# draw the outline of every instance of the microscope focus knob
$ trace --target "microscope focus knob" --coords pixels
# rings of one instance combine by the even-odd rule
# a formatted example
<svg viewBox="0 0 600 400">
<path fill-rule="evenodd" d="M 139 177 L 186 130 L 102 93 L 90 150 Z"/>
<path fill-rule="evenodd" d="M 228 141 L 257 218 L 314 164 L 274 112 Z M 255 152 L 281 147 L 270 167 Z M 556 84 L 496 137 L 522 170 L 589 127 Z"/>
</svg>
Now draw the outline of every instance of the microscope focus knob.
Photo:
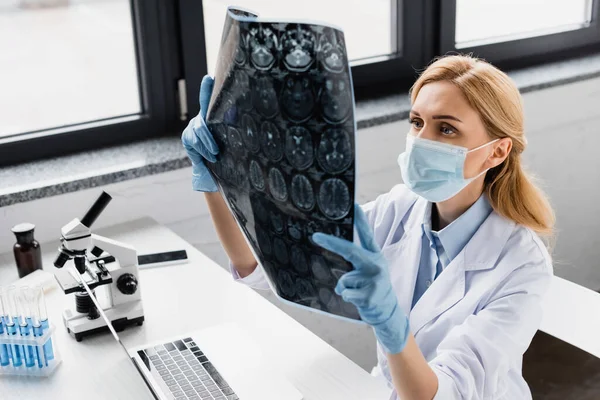
<svg viewBox="0 0 600 400">
<path fill-rule="evenodd" d="M 119 291 L 126 295 L 130 295 L 134 294 L 137 290 L 138 282 L 136 278 L 133 274 L 127 273 L 120 276 L 117 281 L 117 287 Z"/>
</svg>

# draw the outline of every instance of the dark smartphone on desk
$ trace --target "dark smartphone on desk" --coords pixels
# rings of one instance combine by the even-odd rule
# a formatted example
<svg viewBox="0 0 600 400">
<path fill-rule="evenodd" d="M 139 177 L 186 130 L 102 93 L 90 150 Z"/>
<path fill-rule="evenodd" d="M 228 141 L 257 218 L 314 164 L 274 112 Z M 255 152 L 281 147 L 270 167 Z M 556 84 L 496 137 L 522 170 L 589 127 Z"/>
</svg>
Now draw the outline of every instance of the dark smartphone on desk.
<svg viewBox="0 0 600 400">
<path fill-rule="evenodd" d="M 141 255 L 138 256 L 138 265 L 140 269 L 158 267 L 171 265 L 186 262 L 188 259 L 187 252 L 184 250 L 176 250 L 178 251 L 173 251 L 149 254 Z"/>
</svg>

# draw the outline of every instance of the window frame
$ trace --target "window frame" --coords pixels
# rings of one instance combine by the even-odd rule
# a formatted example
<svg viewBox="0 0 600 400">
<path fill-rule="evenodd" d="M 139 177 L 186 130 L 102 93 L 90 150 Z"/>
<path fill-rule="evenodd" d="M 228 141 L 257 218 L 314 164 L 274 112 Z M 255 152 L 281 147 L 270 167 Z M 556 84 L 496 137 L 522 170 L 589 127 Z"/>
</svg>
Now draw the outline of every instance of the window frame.
<svg viewBox="0 0 600 400">
<path fill-rule="evenodd" d="M 138 114 L 121 116 L 54 128 L 17 134 L 0 138 L 0 166 L 11 165 L 38 159 L 65 155 L 72 153 L 164 135 L 170 129 L 181 125 L 177 104 L 177 80 L 180 75 L 179 52 L 176 31 L 177 24 L 174 3 L 157 0 L 130 0 L 132 23 L 136 55 L 139 94 L 142 111 Z"/>
<path fill-rule="evenodd" d="M 520 68 L 554 61 L 569 57 L 590 53 L 600 50 L 600 0 L 588 0 L 592 2 L 591 21 L 589 26 L 581 29 L 519 39 L 459 48 L 457 49 L 455 44 L 457 0 L 442 0 L 440 4 L 440 27 L 439 34 L 440 54 L 455 53 L 473 54 L 503 68 Z"/>
</svg>

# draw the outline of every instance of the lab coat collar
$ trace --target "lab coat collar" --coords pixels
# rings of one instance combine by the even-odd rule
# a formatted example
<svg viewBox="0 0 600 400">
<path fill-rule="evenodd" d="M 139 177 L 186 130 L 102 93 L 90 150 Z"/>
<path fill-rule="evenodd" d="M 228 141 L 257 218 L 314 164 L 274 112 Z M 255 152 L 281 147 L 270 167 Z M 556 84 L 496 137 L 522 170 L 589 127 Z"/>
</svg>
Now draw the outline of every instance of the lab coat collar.
<svg viewBox="0 0 600 400">
<path fill-rule="evenodd" d="M 492 211 L 457 256 L 458 258 L 463 252 L 464 254 L 462 258 L 465 271 L 478 270 L 485 270 L 493 267 L 500 253 L 514 229 L 516 224 L 512 221 L 507 219 Z M 420 197 L 416 202 L 411 211 L 411 215 L 407 220 L 405 227 L 406 239 L 413 236 L 422 237 L 423 233 L 422 223 L 427 212 L 430 211 L 428 201 Z"/>
<path fill-rule="evenodd" d="M 411 330 L 415 336 L 419 330 L 429 322 L 447 310 L 463 298 L 465 294 L 466 271 L 484 270 L 494 267 L 499 256 L 515 227 L 515 223 L 502 217 L 496 213 L 492 212 L 466 245 L 435 280 L 411 310 L 409 318 Z M 422 241 L 422 230 L 421 223 L 427 208 L 427 201 L 421 198 L 414 205 L 411 215 L 406 224 L 405 250 L 410 250 L 406 258 L 410 265 L 419 265 L 420 248 Z M 410 294 L 411 300 L 414 289 L 414 276 L 407 280 L 412 282 L 412 290 L 407 290 L 406 294 Z M 400 305 L 404 307 L 408 307 L 405 303 Z M 413 253 L 413 248 L 418 251 Z M 402 308 L 409 311 L 410 308 Z M 415 271 L 416 276 L 416 268 L 411 269 Z"/>
</svg>

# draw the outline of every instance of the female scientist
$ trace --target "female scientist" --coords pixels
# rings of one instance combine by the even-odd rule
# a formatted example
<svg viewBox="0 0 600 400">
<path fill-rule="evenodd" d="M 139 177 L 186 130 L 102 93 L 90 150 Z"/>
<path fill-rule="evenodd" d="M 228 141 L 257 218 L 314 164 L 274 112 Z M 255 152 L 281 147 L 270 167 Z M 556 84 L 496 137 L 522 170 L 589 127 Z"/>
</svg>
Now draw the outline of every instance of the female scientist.
<svg viewBox="0 0 600 400">
<path fill-rule="evenodd" d="M 522 169 L 521 155 L 526 145 L 521 97 L 513 82 L 502 72 L 484 61 L 467 56 L 447 56 L 437 60 L 422 73 L 411 90 L 410 130 L 406 139 L 406 150 L 398 158 L 404 185 L 396 185 L 390 192 L 355 210 L 355 226 L 361 245 L 320 233 L 313 234 L 313 242 L 351 261 L 355 269 L 341 277 L 335 291 L 356 306 L 362 319 L 373 327 L 378 343 L 378 364 L 373 374 L 383 374 L 400 399 L 528 399 L 532 396 L 521 372 L 522 358 L 541 322 L 541 302 L 552 276 L 551 259 L 539 235 L 551 235 L 555 216 L 543 193 L 534 186 Z M 218 150 L 204 121 L 213 81 L 205 76 L 200 92 L 201 112 L 183 132 L 183 143 L 193 163 L 193 188 L 204 192 L 219 237 L 230 259 L 234 278 L 254 287 L 268 288 L 265 278 L 226 205 L 204 165 L 204 159 L 214 163 Z"/>
</svg>

